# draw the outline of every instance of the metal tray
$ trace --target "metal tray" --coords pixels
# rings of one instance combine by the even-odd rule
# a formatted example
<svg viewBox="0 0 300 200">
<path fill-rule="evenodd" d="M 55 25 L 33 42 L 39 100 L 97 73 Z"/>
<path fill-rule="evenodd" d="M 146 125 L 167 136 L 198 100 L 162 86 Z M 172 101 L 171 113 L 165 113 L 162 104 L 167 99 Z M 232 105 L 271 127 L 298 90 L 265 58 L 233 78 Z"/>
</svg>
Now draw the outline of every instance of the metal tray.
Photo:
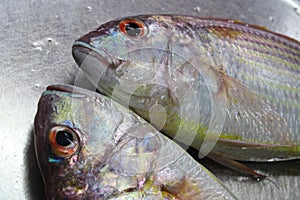
<svg viewBox="0 0 300 200">
<path fill-rule="evenodd" d="M 66 1 L 2 0 L 0 4 L 0 24 L 1 28 L 0 37 L 0 106 L 0 137 L 0 199 L 18 200 L 23 199 L 45 199 L 43 192 L 43 184 L 37 166 L 32 141 L 32 127 L 39 97 L 47 85 L 55 83 L 72 83 L 77 73 L 77 68 L 71 55 L 71 47 L 74 40 L 99 24 L 117 17 L 140 14 L 147 14 L 162 13 L 207 16 L 235 19 L 252 24 L 264 26 L 274 31 L 285 34 L 299 40 L 300 36 L 299 30 L 300 24 L 300 0 L 266 0 L 262 1 L 254 0 L 245 1 L 237 0 L 180 0 L 176 1 L 168 0 L 139 1 L 135 0 L 109 1 L 82 0 Z M 268 175 L 268 179 L 258 182 L 234 172 L 206 159 L 200 161 L 220 178 L 240 199 L 300 199 L 300 194 L 299 190 L 300 180 L 299 160 L 287 162 L 269 163 L 246 163 L 260 172 Z M 88 86 L 88 82 L 84 82 L 82 86 Z"/>
</svg>

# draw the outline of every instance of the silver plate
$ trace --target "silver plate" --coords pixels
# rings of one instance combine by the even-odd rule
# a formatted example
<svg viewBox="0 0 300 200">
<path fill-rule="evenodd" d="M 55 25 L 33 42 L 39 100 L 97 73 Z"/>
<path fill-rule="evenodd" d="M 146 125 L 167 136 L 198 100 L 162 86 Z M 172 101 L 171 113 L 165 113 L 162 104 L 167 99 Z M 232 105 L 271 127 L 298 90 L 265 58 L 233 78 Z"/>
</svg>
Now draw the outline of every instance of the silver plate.
<svg viewBox="0 0 300 200">
<path fill-rule="evenodd" d="M 3 0 L 0 4 L 0 24 L 1 28 L 0 37 L 0 103 L 1 107 L 0 114 L 0 133 L 1 137 L 0 144 L 0 199 L 18 200 L 23 199 L 44 199 L 42 181 L 36 163 L 32 140 L 32 127 L 39 97 L 47 85 L 55 83 L 72 83 L 77 73 L 77 69 L 71 54 L 71 48 L 73 41 L 99 24 L 118 17 L 131 15 L 160 13 L 208 16 L 235 19 L 252 24 L 264 26 L 274 31 L 285 34 L 294 38 L 300 40 L 299 28 L 300 24 L 300 0 L 267 0 L 261 1 L 253 0 L 249 1 L 231 0 L 193 0 L 187 1 L 157 0 L 149 1 L 125 0 L 121 1 L 113 0 L 107 1 L 79 0 L 60 2 L 62 1 Z M 268 175 L 268 179 L 257 182 L 207 160 L 203 160 L 204 164 L 214 173 L 241 199 L 300 199 L 299 185 L 300 181 L 299 161 L 272 163 L 247 163 L 262 173 Z"/>
</svg>

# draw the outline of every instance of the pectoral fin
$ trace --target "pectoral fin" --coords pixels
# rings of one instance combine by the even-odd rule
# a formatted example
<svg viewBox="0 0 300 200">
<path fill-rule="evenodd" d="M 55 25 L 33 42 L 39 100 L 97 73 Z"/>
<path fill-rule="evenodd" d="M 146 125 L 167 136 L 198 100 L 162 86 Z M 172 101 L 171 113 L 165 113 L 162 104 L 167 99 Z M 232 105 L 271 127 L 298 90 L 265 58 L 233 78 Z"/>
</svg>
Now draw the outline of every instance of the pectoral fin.
<svg viewBox="0 0 300 200">
<path fill-rule="evenodd" d="M 252 88 L 250 88 L 242 83 L 238 80 L 225 74 L 224 72 L 221 72 L 228 104 L 227 110 L 229 118 L 226 131 L 230 134 L 232 133 L 241 138 L 241 140 L 251 141 L 254 143 L 285 144 L 292 144 L 293 140 L 290 128 L 289 127 L 285 118 L 280 115 L 278 110 L 270 100 L 264 96 L 262 92 L 256 91 Z"/>
<path fill-rule="evenodd" d="M 236 171 L 246 175 L 251 176 L 258 180 L 260 180 L 266 178 L 266 175 L 261 174 L 256 172 L 251 168 L 241 163 L 234 160 L 232 160 L 216 153 L 211 152 L 211 153 L 208 154 L 207 157 L 220 164 Z"/>
</svg>

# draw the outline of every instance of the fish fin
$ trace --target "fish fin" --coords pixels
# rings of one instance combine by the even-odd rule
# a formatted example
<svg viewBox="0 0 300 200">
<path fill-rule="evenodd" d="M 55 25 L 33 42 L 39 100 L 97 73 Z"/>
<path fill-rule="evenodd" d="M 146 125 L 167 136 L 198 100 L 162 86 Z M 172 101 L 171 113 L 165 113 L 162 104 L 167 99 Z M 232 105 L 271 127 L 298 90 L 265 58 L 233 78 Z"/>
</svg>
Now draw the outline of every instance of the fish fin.
<svg viewBox="0 0 300 200">
<path fill-rule="evenodd" d="M 224 85 L 227 101 L 228 106 L 227 107 L 228 116 L 230 124 L 225 132 L 234 133 L 242 133 L 236 136 L 243 137 L 248 137 L 244 139 L 247 139 L 249 141 L 260 142 L 260 141 L 273 143 L 280 143 L 285 142 L 285 144 L 292 144 L 293 140 L 291 132 L 286 120 L 278 113 L 276 108 L 268 99 L 263 96 L 262 92 L 258 93 L 252 90 L 248 87 L 238 80 L 225 74 L 226 72 L 220 71 Z M 268 138 L 271 141 L 267 141 Z"/>
<path fill-rule="evenodd" d="M 254 170 L 246 165 L 234 160 L 228 158 L 219 154 L 210 152 L 207 156 L 207 157 L 216 162 L 220 164 L 236 171 L 252 177 L 258 180 L 261 180 L 267 177 L 268 176 L 259 173 Z"/>
</svg>

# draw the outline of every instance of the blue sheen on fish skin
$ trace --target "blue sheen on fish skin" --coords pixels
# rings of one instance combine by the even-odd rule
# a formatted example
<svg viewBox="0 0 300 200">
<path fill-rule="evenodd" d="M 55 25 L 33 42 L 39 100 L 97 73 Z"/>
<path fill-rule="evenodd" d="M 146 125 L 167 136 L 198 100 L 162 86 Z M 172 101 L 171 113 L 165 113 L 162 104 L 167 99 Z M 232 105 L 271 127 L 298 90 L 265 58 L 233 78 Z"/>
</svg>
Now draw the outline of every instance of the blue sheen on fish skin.
<svg viewBox="0 0 300 200">
<path fill-rule="evenodd" d="M 59 163 L 63 162 L 64 158 L 54 157 L 56 158 L 52 157 L 49 156 L 48 158 L 48 162 L 51 163 Z"/>
<path fill-rule="evenodd" d="M 69 120 L 66 120 L 61 123 L 61 124 L 65 125 L 71 128 L 74 128 L 74 126 L 73 122 Z"/>
<path fill-rule="evenodd" d="M 113 30 L 111 30 L 111 33 L 113 37 L 119 34 L 117 31 Z"/>
</svg>

